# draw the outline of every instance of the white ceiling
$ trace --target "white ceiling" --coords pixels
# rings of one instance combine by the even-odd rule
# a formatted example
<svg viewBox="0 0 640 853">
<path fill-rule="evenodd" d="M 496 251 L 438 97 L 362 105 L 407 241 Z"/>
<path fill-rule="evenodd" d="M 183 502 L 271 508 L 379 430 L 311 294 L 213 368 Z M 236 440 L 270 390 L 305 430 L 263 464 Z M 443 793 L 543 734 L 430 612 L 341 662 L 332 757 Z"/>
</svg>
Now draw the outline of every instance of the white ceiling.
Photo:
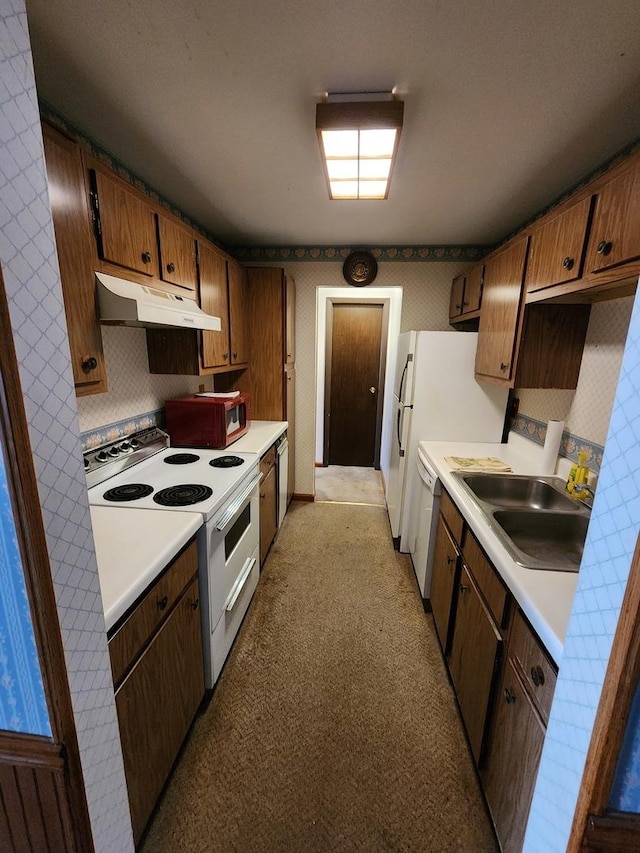
<svg viewBox="0 0 640 853">
<path fill-rule="evenodd" d="M 498 240 L 627 143 L 640 136 L 640 7 L 637 0 L 344 0 L 271 0 L 107 0 L 26 0 L 39 95 L 227 245 L 395 245 L 492 243 Z M 366 202 L 329 201 L 315 134 L 315 105 L 324 92 L 390 91 L 394 86 L 405 102 L 405 124 L 389 200 Z"/>
</svg>

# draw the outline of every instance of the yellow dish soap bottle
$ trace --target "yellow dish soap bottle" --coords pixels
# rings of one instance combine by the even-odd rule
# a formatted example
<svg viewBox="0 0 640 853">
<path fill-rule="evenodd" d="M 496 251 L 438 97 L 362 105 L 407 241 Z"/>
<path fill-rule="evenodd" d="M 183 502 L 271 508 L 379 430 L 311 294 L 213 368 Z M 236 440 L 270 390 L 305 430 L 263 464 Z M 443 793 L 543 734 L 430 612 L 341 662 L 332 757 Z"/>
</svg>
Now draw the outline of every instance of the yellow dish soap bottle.
<svg viewBox="0 0 640 853">
<path fill-rule="evenodd" d="M 585 465 L 588 455 L 587 451 L 578 451 L 578 460 L 572 464 L 566 485 L 566 491 L 573 496 L 575 485 L 579 483 L 581 484 L 587 481 L 589 470 Z M 583 477 L 585 479 L 578 479 Z"/>
</svg>

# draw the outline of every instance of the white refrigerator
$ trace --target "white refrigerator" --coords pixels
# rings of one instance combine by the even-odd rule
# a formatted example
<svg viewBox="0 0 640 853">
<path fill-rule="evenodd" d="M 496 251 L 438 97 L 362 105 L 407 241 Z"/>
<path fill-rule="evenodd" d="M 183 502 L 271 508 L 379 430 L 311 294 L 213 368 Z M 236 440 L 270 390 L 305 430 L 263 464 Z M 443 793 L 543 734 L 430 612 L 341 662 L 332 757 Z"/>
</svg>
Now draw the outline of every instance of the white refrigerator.
<svg viewBox="0 0 640 853">
<path fill-rule="evenodd" d="M 417 535 L 412 522 L 415 515 L 413 504 L 419 492 L 416 462 L 418 442 L 423 440 L 446 441 L 501 442 L 508 396 L 508 388 L 476 381 L 473 375 L 478 334 L 469 332 L 410 331 L 400 334 L 398 341 L 394 394 L 395 412 L 389 475 L 386 482 L 386 499 L 393 537 L 402 552 L 413 552 L 415 543 L 410 540 Z"/>
</svg>

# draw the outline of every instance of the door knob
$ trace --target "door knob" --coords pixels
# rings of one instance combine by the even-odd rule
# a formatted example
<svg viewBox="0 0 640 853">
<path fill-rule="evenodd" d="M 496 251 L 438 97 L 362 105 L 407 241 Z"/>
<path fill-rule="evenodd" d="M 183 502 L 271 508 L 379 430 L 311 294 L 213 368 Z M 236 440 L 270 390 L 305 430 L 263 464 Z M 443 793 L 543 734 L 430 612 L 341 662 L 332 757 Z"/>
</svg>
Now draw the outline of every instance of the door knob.
<svg viewBox="0 0 640 853">
<path fill-rule="evenodd" d="M 375 394 L 376 392 L 376 388 L 373 386 L 372 385 L 369 389 L 369 390 L 371 394 Z"/>
</svg>

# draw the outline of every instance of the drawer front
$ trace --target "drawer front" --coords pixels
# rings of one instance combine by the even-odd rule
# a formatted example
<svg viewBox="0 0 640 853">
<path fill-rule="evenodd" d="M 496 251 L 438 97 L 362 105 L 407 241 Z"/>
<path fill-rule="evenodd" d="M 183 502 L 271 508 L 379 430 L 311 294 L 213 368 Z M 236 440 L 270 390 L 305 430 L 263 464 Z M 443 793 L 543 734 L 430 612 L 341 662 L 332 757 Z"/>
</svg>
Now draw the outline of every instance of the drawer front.
<svg viewBox="0 0 640 853">
<path fill-rule="evenodd" d="M 260 470 L 265 478 L 269 471 L 275 464 L 276 452 L 275 447 L 271 447 L 264 455 L 261 459 L 260 464 Z"/>
<path fill-rule="evenodd" d="M 454 503 L 447 493 L 443 489 L 440 499 L 440 512 L 447 524 L 458 546 L 462 540 L 462 534 L 464 521 L 462 516 Z"/>
<path fill-rule="evenodd" d="M 517 661 L 522 670 L 525 682 L 530 689 L 543 718 L 547 723 L 553 696 L 557 676 L 555 668 L 535 636 L 518 610 L 515 615 L 509 645 L 509 656 Z"/>
<path fill-rule="evenodd" d="M 470 570 L 484 598 L 494 620 L 500 628 L 505 627 L 506 607 L 508 596 L 506 588 L 493 567 L 484 554 L 474 536 L 468 530 L 463 549 L 463 559 Z"/>
<path fill-rule="evenodd" d="M 180 556 L 176 559 L 151 588 L 140 603 L 109 641 L 109 648 L 114 686 L 118 684 L 149 638 L 170 612 L 181 593 L 198 569 L 197 545 L 195 539 Z"/>
</svg>

